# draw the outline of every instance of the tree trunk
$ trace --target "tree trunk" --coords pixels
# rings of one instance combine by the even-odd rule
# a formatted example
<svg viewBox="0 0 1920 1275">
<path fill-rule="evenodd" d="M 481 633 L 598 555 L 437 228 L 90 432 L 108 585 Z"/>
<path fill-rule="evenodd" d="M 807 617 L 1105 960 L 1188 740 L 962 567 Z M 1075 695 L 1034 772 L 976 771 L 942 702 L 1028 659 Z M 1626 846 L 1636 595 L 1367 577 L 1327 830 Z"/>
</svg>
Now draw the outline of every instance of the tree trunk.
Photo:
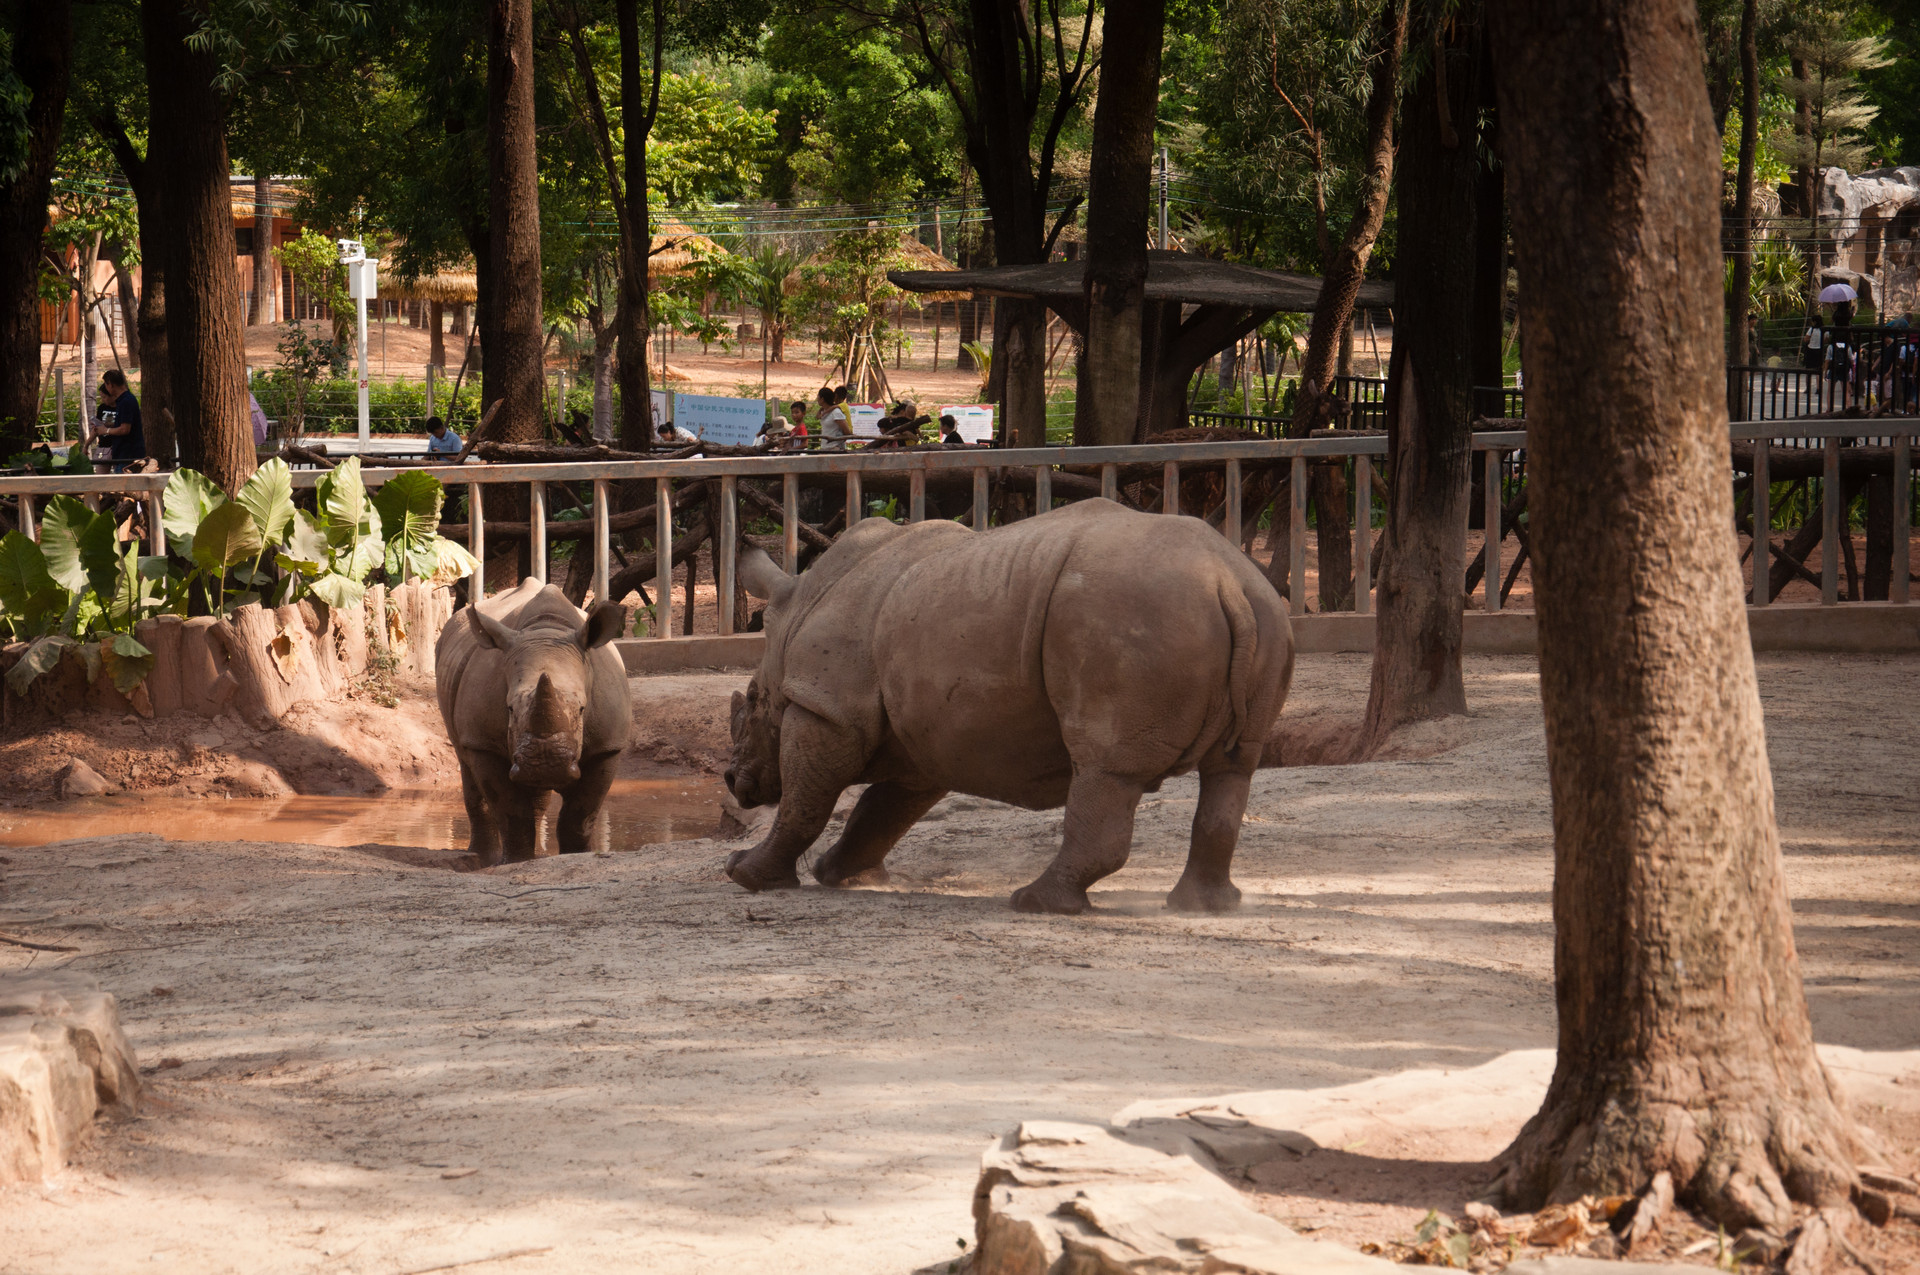
<svg viewBox="0 0 1920 1275">
<path fill-rule="evenodd" d="M 102 257 L 113 266 L 125 338 L 123 353 L 125 368 L 138 369 L 141 364 L 141 346 L 137 321 L 138 295 L 133 283 L 131 272 L 124 263 L 125 246 L 109 239 L 103 243 Z"/>
<path fill-rule="evenodd" d="M 441 301 L 429 301 L 427 305 L 427 324 L 429 331 L 429 363 L 444 372 L 446 365 L 444 322 L 444 307 Z"/>
<path fill-rule="evenodd" d="M 49 0 L 21 7 L 13 47 L 13 71 L 31 96 L 25 108 L 26 155 L 19 175 L 0 185 L 0 458 L 29 449 L 37 439 L 40 387 L 41 305 L 38 290 L 52 176 L 62 133 L 70 73 L 73 41 L 71 0 Z"/>
<path fill-rule="evenodd" d="M 482 407 L 504 403 L 491 437 L 497 441 L 531 441 L 542 436 L 542 356 L 540 223 L 535 128 L 532 0 L 490 0 L 488 35 L 488 140 L 489 186 L 487 241 L 488 279 L 482 318 L 482 343 L 487 355 Z"/>
<path fill-rule="evenodd" d="M 224 101 L 212 83 L 221 66 L 215 51 L 188 46 L 187 39 L 200 26 L 200 10 L 186 0 L 144 0 L 142 7 L 150 107 L 149 174 L 158 187 L 163 211 L 161 256 L 168 292 L 165 309 L 168 386 L 182 464 L 199 470 L 226 492 L 234 493 L 256 467 L 244 377 L 244 346 L 239 281 L 234 252 Z"/>
<path fill-rule="evenodd" d="M 1073 441 L 1085 445 L 1120 445 L 1132 442 L 1143 429 L 1141 394 L 1142 325 L 1149 256 L 1143 230 L 1149 220 L 1155 130 L 1164 26 L 1164 0 L 1142 0 L 1107 9 L 1103 66 L 1094 123 L 1087 238 L 1085 378 L 1078 383 Z"/>
<path fill-rule="evenodd" d="M 1757 124 L 1760 107 L 1760 78 L 1757 48 L 1758 0 L 1744 0 L 1739 35 L 1742 87 L 1741 128 L 1734 213 L 1733 284 L 1730 302 L 1731 338 L 1730 363 L 1736 367 L 1749 364 L 1754 356 L 1749 348 L 1747 318 L 1751 305 L 1752 254 L 1753 246 L 1752 217 Z M 1732 391 L 1736 382 L 1729 377 L 1729 414 L 1732 419 L 1745 419 L 1749 407 Z"/>
<path fill-rule="evenodd" d="M 652 448 L 657 434 L 652 408 L 648 347 L 651 326 L 649 308 L 651 234 L 646 140 L 657 115 L 662 71 L 665 15 L 663 0 L 652 0 L 652 60 L 644 79 L 641 71 L 637 0 L 617 0 L 623 101 L 639 104 L 643 82 L 647 85 L 648 105 L 644 114 L 635 109 L 626 118 L 623 143 L 625 214 L 622 223 L 622 261 L 620 301 L 615 308 L 616 348 L 616 375 L 620 389 L 620 442 L 625 449 L 637 451 Z"/>
<path fill-rule="evenodd" d="M 1732 519 L 1722 377 L 1718 143 L 1705 94 L 1694 0 L 1503 0 L 1492 6 L 1529 378 L 1531 513 L 1541 681 L 1555 832 L 1557 1067 L 1543 1106 L 1501 1158 L 1503 1194 L 1514 1207 L 1643 1190 L 1657 1173 L 1670 1172 L 1678 1198 L 1733 1231 L 1757 1225 L 1784 1235 L 1797 1202 L 1845 1206 L 1860 1157 L 1855 1133 L 1814 1050 L 1793 937 Z"/>
<path fill-rule="evenodd" d="M 169 468 L 177 458 L 176 434 L 170 422 L 172 412 L 165 302 L 165 262 L 163 258 L 167 237 L 161 206 L 161 184 L 118 120 L 110 114 L 99 114 L 91 121 L 96 131 L 104 139 L 133 192 L 142 243 L 141 284 L 135 323 L 141 375 L 139 395 L 148 453 Z"/>
<path fill-rule="evenodd" d="M 1459 131 L 1452 121 L 1470 125 L 1478 116 L 1489 64 L 1478 6 L 1465 9 L 1435 50 L 1439 60 L 1406 95 L 1399 183 L 1400 238 L 1396 264 L 1395 332 L 1386 393 L 1389 449 L 1385 465 L 1387 515 L 1377 599 L 1376 636 L 1367 714 L 1360 743 L 1362 755 L 1376 750 L 1403 724 L 1466 712 L 1462 670 L 1463 566 L 1474 354 L 1482 346 L 1473 321 L 1483 289 L 1504 289 L 1504 279 L 1478 275 L 1483 187 L 1478 130 Z"/>
<path fill-rule="evenodd" d="M 275 299 L 277 269 L 272 250 L 274 233 L 271 177 L 256 175 L 254 182 L 253 279 L 249 322 L 256 325 L 273 323 L 277 317 Z"/>
</svg>

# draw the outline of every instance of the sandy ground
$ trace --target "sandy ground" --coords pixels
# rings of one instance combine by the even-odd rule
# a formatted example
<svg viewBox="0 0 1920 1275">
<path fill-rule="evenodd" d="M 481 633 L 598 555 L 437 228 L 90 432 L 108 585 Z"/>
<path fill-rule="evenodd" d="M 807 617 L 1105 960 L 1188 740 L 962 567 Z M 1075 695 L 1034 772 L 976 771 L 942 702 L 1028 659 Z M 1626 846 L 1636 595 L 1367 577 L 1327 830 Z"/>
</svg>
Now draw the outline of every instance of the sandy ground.
<svg viewBox="0 0 1920 1275">
<path fill-rule="evenodd" d="M 70 960 L 117 992 L 153 1096 L 140 1120 L 113 1129 L 53 1184 L 0 1190 L 0 1271 L 415 1271 L 523 1251 L 504 1271 L 788 1269 L 886 1274 L 943 1269 L 971 1236 L 969 1194 L 983 1143 L 1022 1118 L 1104 1119 L 1136 1100 L 1342 1084 L 1411 1067 L 1470 1067 L 1509 1050 L 1552 1045 L 1550 832 L 1535 668 L 1522 657 L 1469 660 L 1472 718 L 1453 727 L 1451 751 L 1415 760 L 1258 774 L 1236 865 L 1247 906 L 1219 920 L 1167 915 L 1160 899 L 1179 871 L 1196 785 L 1177 780 L 1142 805 L 1133 863 L 1094 893 L 1099 909 L 1079 919 L 1014 916 L 1004 900 L 1054 853 L 1061 819 L 959 797 L 944 802 L 900 846 L 890 889 L 744 896 L 717 872 L 727 846 L 702 840 L 455 876 L 346 850 L 126 836 L 0 851 L 0 931 L 83 949 L 70 957 L 0 947 L 0 969 Z M 1920 1049 L 1920 749 L 1910 710 L 1920 699 L 1920 658 L 1763 657 L 1761 677 L 1808 998 L 1821 1041 L 1868 1050 Z M 1368 667 L 1363 656 L 1303 658 L 1290 712 L 1360 712 Z M 744 679 L 713 674 L 704 683 L 722 694 Z M 1458 1184 L 1425 1188 L 1442 1205 Z"/>
</svg>

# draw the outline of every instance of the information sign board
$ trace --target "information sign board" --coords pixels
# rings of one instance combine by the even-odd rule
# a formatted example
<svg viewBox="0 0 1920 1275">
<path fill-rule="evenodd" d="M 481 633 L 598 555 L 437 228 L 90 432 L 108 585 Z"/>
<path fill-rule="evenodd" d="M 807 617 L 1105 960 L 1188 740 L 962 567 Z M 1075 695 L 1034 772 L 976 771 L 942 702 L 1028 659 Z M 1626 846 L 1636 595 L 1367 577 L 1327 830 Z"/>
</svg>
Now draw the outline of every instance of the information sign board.
<svg viewBox="0 0 1920 1275">
<path fill-rule="evenodd" d="M 763 400 L 687 394 L 676 392 L 674 396 L 674 426 L 706 442 L 724 446 L 754 447 L 766 419 Z"/>
</svg>

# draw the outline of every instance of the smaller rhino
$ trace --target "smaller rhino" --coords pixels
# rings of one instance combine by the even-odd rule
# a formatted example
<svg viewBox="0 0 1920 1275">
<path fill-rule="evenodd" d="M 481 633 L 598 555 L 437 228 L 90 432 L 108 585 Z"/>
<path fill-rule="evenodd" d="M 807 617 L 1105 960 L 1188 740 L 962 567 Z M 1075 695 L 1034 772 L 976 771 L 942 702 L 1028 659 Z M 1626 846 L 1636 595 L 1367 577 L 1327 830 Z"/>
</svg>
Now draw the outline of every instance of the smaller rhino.
<svg viewBox="0 0 1920 1275">
<path fill-rule="evenodd" d="M 440 711 L 460 764 L 463 794 L 471 828 L 470 850 L 484 865 L 533 859 L 547 791 L 559 791 L 563 800 L 556 833 L 561 854 L 589 850 L 589 831 L 613 780 L 616 761 L 629 740 L 633 708 L 623 661 L 609 643 L 624 630 L 626 611 L 619 604 L 601 603 L 588 615 L 568 601 L 560 589 L 529 579 L 517 589 L 469 606 L 445 626 L 436 648 L 436 687 Z"/>
</svg>

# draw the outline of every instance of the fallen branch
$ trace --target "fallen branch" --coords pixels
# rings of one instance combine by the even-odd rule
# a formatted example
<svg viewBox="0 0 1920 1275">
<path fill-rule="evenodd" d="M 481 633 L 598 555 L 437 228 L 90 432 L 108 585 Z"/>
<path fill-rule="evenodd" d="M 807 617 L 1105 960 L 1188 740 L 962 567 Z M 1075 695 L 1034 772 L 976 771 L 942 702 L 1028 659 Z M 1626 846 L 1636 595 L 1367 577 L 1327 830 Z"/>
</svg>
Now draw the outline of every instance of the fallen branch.
<svg viewBox="0 0 1920 1275">
<path fill-rule="evenodd" d="M 539 1255 L 553 1251 L 553 1245 L 512 1250 L 481 1257 L 426 1267 L 414 1268 L 401 1273 L 401 1275 L 433 1275 L 433 1273 L 455 1270 L 468 1266 L 509 1260 L 525 1256 Z"/>
<path fill-rule="evenodd" d="M 784 526 L 785 522 L 784 502 L 776 501 L 751 486 L 742 484 L 737 490 L 750 502 L 770 514 Z M 829 538 L 796 516 L 797 534 L 802 541 L 818 549 L 824 550 L 832 544 Z"/>
<path fill-rule="evenodd" d="M 5 934 L 0 934 L 0 942 L 19 947 L 37 951 L 60 952 L 74 952 L 81 951 L 79 947 L 36 943 Z"/>
</svg>

